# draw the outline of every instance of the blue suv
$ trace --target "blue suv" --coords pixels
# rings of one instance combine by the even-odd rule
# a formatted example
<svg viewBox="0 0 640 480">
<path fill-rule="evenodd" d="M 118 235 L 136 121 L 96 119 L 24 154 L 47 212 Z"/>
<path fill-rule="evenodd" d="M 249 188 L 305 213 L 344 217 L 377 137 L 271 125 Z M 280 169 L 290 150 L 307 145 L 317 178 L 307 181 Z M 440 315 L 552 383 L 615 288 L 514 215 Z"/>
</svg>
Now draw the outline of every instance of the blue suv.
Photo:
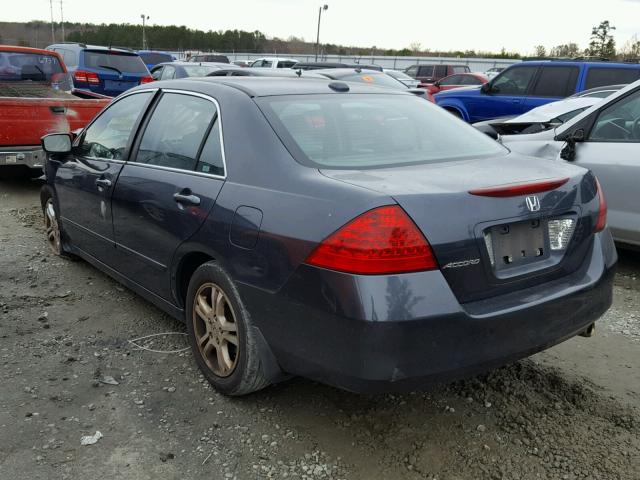
<svg viewBox="0 0 640 480">
<path fill-rule="evenodd" d="M 74 86 L 79 89 L 89 90 L 96 93 L 114 97 L 135 86 L 153 81 L 145 64 L 138 54 L 128 49 L 94 46 L 77 43 L 50 44 L 47 49 L 60 53 L 69 71 L 73 74 Z"/>
<path fill-rule="evenodd" d="M 632 83 L 640 78 L 640 64 L 606 62 L 602 61 L 566 61 L 547 60 L 543 61 L 526 61 L 509 67 L 481 87 L 460 88 L 439 93 L 434 96 L 437 104 L 454 114 L 471 123 L 511 115 L 519 115 L 541 105 L 552 102 L 591 88 L 608 85 Z"/>
</svg>

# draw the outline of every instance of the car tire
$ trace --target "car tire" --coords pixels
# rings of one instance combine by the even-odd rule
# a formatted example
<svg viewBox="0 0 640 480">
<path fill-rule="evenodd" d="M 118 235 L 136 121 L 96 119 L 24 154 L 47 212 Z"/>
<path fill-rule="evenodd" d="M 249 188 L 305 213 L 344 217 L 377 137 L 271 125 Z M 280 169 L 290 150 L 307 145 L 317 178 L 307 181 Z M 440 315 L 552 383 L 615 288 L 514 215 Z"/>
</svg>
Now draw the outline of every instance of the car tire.
<svg viewBox="0 0 640 480">
<path fill-rule="evenodd" d="M 255 331 L 249 313 L 244 306 L 232 279 L 218 263 L 212 261 L 202 265 L 195 271 L 190 280 L 186 300 L 186 321 L 189 342 L 198 366 L 208 381 L 221 393 L 231 396 L 242 396 L 262 389 L 271 384 L 264 373 Z"/>
<path fill-rule="evenodd" d="M 54 190 L 48 184 L 42 187 L 40 196 L 41 200 L 41 204 L 44 220 L 46 238 L 49 245 L 54 254 L 64 257 L 73 257 L 65 248 L 64 243 L 64 234 L 60 222 Z"/>
</svg>

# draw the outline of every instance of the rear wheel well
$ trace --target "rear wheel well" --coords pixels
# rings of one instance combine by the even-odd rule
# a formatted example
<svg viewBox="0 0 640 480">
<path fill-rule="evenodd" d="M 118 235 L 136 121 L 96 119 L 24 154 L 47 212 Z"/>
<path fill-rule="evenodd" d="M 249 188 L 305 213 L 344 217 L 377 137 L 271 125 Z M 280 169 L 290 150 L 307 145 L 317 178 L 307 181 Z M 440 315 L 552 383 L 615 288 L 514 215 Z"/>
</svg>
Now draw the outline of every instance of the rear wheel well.
<svg viewBox="0 0 640 480">
<path fill-rule="evenodd" d="M 177 271 L 176 278 L 177 297 L 182 303 L 181 307 L 186 307 L 186 298 L 190 280 L 196 270 L 202 265 L 215 259 L 211 256 L 201 252 L 192 252 L 183 257 Z"/>
</svg>

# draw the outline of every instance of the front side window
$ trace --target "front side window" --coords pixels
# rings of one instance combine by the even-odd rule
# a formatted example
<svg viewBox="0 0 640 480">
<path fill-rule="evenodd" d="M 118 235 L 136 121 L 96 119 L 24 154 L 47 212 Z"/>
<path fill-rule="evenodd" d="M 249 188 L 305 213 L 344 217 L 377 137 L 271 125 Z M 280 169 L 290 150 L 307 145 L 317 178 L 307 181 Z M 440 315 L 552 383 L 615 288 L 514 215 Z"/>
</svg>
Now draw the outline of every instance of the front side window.
<svg viewBox="0 0 640 480">
<path fill-rule="evenodd" d="M 564 98 L 574 93 L 576 89 L 576 85 L 579 73 L 579 67 L 551 66 L 543 66 L 541 70 L 540 74 L 532 91 L 532 96 L 545 97 L 553 97 Z"/>
<path fill-rule="evenodd" d="M 290 68 L 294 66 L 297 62 L 287 61 L 279 61 L 277 64 L 277 68 Z"/>
<path fill-rule="evenodd" d="M 466 73 L 470 72 L 470 70 L 468 66 L 454 66 L 453 68 L 453 72 L 456 73 Z"/>
<path fill-rule="evenodd" d="M 151 75 L 154 80 L 160 80 L 163 70 L 164 67 L 160 66 L 161 67 L 156 67 L 151 70 Z"/>
<path fill-rule="evenodd" d="M 175 77 L 175 68 L 172 66 L 167 66 L 169 65 L 165 66 L 163 70 L 160 78 L 161 80 L 165 80 L 174 79 Z"/>
<path fill-rule="evenodd" d="M 216 107 L 212 102 L 202 98 L 183 94 L 166 93 L 162 96 L 155 109 L 142 137 L 135 162 L 184 170 L 193 171 L 196 166 L 199 152 L 205 136 L 216 114 Z"/>
<path fill-rule="evenodd" d="M 143 92 L 125 97 L 108 107 L 88 128 L 83 135 L 79 144 L 75 149 L 75 153 L 81 156 L 111 160 L 124 160 L 124 154 L 137 119 L 143 112 L 146 104 L 152 96 L 152 92 Z"/>
<path fill-rule="evenodd" d="M 640 143 L 640 91 L 637 91 L 607 107 L 600 112 L 592 129 L 589 136 L 589 141 L 610 142 L 619 142 Z"/>
<path fill-rule="evenodd" d="M 432 77 L 433 75 L 434 67 L 432 66 L 421 66 L 419 70 L 419 76 L 424 77 Z"/>
<path fill-rule="evenodd" d="M 492 93 L 499 95 L 525 95 L 532 80 L 538 68 L 534 66 L 519 66 L 517 67 L 513 67 L 501 73 L 492 83 Z"/>
<path fill-rule="evenodd" d="M 485 82 L 483 80 L 479 78 L 472 75 L 465 75 L 463 76 L 462 77 L 462 85 L 473 85 L 478 86 L 476 85 L 481 85 Z"/>
<path fill-rule="evenodd" d="M 413 78 L 415 78 L 417 75 L 418 71 L 418 67 L 417 66 L 413 66 L 406 70 L 406 74 Z"/>
<path fill-rule="evenodd" d="M 453 75 L 448 77 L 441 80 L 440 83 L 441 86 L 459 85 L 463 84 L 461 83 L 462 79 L 460 75 Z"/>
<path fill-rule="evenodd" d="M 472 127 L 462 124 L 447 112 L 416 97 L 405 95 L 362 94 L 344 95 L 329 95 L 265 97 L 257 101 L 272 125 L 300 163 L 316 168 L 359 169 L 390 167 L 412 164 L 437 163 L 462 159 L 507 154 L 507 149 Z"/>
</svg>

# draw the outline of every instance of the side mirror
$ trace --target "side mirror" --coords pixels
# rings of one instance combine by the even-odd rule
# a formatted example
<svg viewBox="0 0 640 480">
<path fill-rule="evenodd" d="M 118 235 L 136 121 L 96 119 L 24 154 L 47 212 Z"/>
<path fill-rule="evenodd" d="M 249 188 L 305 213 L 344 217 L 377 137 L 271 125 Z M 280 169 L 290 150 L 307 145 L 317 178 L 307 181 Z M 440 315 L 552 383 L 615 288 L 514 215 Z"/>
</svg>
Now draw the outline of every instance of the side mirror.
<svg viewBox="0 0 640 480">
<path fill-rule="evenodd" d="M 436 81 L 433 85 L 438 88 L 440 88 L 440 81 Z"/>
<path fill-rule="evenodd" d="M 408 89 L 409 92 L 419 97 L 426 98 L 427 91 L 425 89 L 419 88 L 412 88 Z"/>
<path fill-rule="evenodd" d="M 486 83 L 484 83 L 481 87 L 481 92 L 484 94 L 488 94 L 492 92 L 492 87 L 490 82 Z"/>
<path fill-rule="evenodd" d="M 563 148 L 560 153 L 560 158 L 567 161 L 571 162 L 575 160 L 576 154 L 576 143 L 584 141 L 584 130 L 580 128 L 568 134 L 564 139 L 566 141 L 566 145 Z"/>
<path fill-rule="evenodd" d="M 43 148 L 46 153 L 51 154 L 65 154 L 71 152 L 72 142 L 71 135 L 66 133 L 59 134 L 50 134 L 42 137 L 41 142 Z"/>
</svg>

